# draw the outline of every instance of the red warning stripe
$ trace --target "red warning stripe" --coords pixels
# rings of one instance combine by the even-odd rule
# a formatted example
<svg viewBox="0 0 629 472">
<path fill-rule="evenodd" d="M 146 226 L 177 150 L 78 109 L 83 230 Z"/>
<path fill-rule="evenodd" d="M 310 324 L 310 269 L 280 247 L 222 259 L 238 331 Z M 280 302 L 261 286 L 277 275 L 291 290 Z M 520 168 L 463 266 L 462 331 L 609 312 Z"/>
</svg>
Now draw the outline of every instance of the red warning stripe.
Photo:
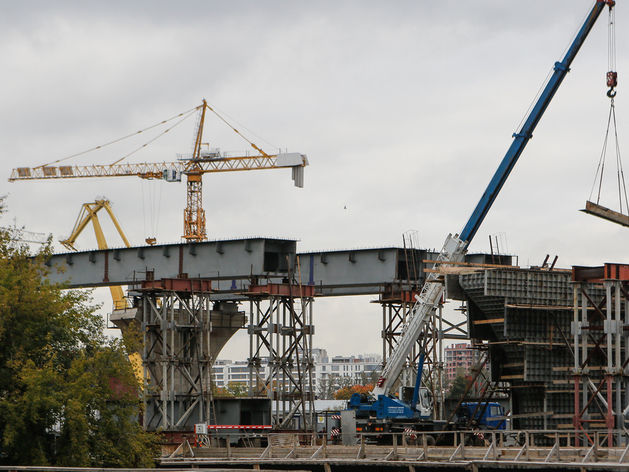
<svg viewBox="0 0 629 472">
<path fill-rule="evenodd" d="M 257 430 L 272 429 L 272 425 L 207 425 L 207 430 L 214 429 L 212 430 L 221 429 L 253 429 Z"/>
</svg>

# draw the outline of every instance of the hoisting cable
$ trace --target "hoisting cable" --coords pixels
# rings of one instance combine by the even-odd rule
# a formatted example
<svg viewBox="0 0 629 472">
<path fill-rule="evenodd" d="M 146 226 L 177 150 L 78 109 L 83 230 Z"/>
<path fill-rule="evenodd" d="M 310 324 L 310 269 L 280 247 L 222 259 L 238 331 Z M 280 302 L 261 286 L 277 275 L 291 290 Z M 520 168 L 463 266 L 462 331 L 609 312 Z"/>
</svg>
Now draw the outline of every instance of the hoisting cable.
<svg viewBox="0 0 629 472">
<path fill-rule="evenodd" d="M 183 119 L 168 129 L 173 128 L 186 119 L 195 111 L 200 107 L 195 107 L 195 108 L 179 114 L 173 117 L 151 126 L 126 136 L 102 145 L 97 146 L 88 150 L 51 162 L 51 163 L 32 168 L 37 169 L 49 166 L 93 151 L 106 147 L 155 128 L 187 114 Z M 124 157 L 120 160 L 124 159 L 135 152 L 137 152 L 137 150 Z M 161 136 L 166 133 L 162 133 Z"/>
<path fill-rule="evenodd" d="M 280 148 L 269 142 L 265 139 L 254 132 L 223 111 L 212 105 L 213 108 L 211 108 L 214 113 L 218 115 L 219 111 L 222 116 L 226 117 L 230 120 L 235 123 L 240 127 L 244 129 L 249 133 L 264 142 L 271 147 L 275 149 L 280 150 Z"/>
<path fill-rule="evenodd" d="M 616 58 L 615 24 L 615 9 L 610 7 L 609 9 L 608 22 L 608 61 L 607 84 L 610 88 L 607 93 L 607 96 L 612 99 L 616 95 L 616 91 L 614 89 L 617 85 Z"/>
<path fill-rule="evenodd" d="M 193 111 L 169 128 L 149 141 L 130 153 L 124 156 L 111 164 L 112 166 L 117 164 L 123 160 L 134 154 L 150 144 L 166 134 L 191 116 L 192 116 L 194 109 Z"/>
<path fill-rule="evenodd" d="M 161 207 L 162 190 L 163 186 L 160 185 L 158 191 L 154 181 L 149 180 L 142 183 L 142 198 L 143 220 L 145 241 L 150 245 L 156 244 L 156 236 L 158 232 Z M 147 215 L 148 213 L 149 224 L 150 228 L 147 228 Z"/>
<path fill-rule="evenodd" d="M 619 144 L 616 116 L 615 101 L 617 83 L 616 60 L 615 21 L 615 10 L 610 5 L 608 25 L 608 71 L 606 75 L 606 84 L 609 88 L 606 94 L 610 99 L 610 109 L 607 122 L 607 127 L 604 141 L 589 199 L 586 203 L 586 212 L 623 225 L 628 226 L 625 215 L 629 213 L 629 203 L 623 169 Z M 603 178 L 610 131 L 613 126 L 613 137 L 615 141 L 615 147 L 617 175 L 616 177 L 618 189 L 619 207 L 619 214 L 599 204 L 603 185 Z M 596 203 L 592 203 L 592 197 L 597 186 Z"/>
<path fill-rule="evenodd" d="M 610 98 L 610 111 L 608 117 L 607 127 L 603 146 L 589 200 L 592 201 L 592 195 L 597 187 L 596 205 L 600 204 L 601 193 L 603 185 L 603 179 L 608 142 L 610 130 L 613 124 L 613 129 L 615 144 L 618 192 L 620 213 L 629 212 L 629 202 L 627 196 L 626 186 L 619 145 L 615 109 L 614 98 Z"/>
</svg>

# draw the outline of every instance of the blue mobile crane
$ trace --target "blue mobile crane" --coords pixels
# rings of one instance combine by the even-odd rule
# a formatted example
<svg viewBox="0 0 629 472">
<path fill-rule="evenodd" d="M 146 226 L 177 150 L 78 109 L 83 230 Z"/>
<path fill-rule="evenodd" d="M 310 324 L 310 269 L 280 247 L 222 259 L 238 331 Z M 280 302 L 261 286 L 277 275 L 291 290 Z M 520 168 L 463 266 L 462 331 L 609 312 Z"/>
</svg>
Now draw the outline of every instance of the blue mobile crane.
<svg viewBox="0 0 629 472">
<path fill-rule="evenodd" d="M 439 275 L 436 269 L 428 275 L 412 309 L 407 322 L 402 331 L 398 344 L 386 362 L 381 375 L 371 395 L 354 394 L 348 403 L 348 409 L 356 411 L 356 425 L 362 431 L 399 431 L 410 427 L 418 431 L 435 430 L 436 425 L 432 419 L 432 411 L 426 389 L 421 388 L 423 354 L 420 355 L 418 372 L 413 397 L 413 401 L 409 404 L 390 395 L 390 390 L 400 374 L 406 358 L 425 326 L 427 321 L 441 299 L 444 289 L 444 284 L 438 280 Z M 561 62 L 555 63 L 553 72 L 538 99 L 518 132 L 513 135 L 513 141 L 467 223 L 459 235 L 449 234 L 434 266 L 437 269 L 446 263 L 462 262 L 468 247 L 531 137 L 533 132 L 568 72 L 573 61 L 595 23 L 605 7 L 614 8 L 615 0 L 596 0 L 595 3 Z M 607 82 L 612 94 L 615 82 Z"/>
</svg>

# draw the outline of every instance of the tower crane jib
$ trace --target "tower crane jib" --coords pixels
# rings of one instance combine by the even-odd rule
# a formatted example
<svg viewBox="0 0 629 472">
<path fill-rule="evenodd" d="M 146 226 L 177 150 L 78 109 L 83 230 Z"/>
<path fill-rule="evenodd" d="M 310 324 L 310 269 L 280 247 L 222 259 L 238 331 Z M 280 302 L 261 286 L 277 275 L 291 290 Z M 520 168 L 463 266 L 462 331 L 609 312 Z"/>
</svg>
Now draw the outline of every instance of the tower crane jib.
<svg viewBox="0 0 629 472">
<path fill-rule="evenodd" d="M 181 175 L 185 175 L 187 182 L 187 205 L 184 211 L 184 239 L 191 242 L 206 240 L 206 223 L 205 212 L 202 206 L 202 178 L 204 174 L 209 173 L 288 168 L 292 168 L 292 176 L 295 186 L 303 188 L 303 172 L 308 163 L 306 155 L 298 153 L 290 153 L 268 154 L 246 138 L 217 114 L 221 119 L 252 146 L 258 153 L 257 155 L 231 156 L 213 149 L 204 152 L 202 140 L 207 109 L 215 113 L 205 100 L 198 108 L 200 112 L 196 130 L 192 156 L 174 162 L 100 165 L 84 166 L 62 166 L 48 165 L 36 167 L 22 167 L 13 169 L 8 182 L 31 180 L 109 177 L 124 177 L 133 176 L 145 179 L 159 179 L 171 182 L 181 181 Z"/>
</svg>

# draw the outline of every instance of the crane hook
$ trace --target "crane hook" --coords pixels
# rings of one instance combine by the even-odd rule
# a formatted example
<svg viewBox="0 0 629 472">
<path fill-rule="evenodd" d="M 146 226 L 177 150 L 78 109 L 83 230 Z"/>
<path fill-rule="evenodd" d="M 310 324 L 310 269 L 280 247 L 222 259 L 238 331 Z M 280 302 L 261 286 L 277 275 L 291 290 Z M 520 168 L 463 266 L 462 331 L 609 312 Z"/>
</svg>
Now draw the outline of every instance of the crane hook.
<svg viewBox="0 0 629 472">
<path fill-rule="evenodd" d="M 616 96 L 617 92 L 618 91 L 615 91 L 613 87 L 607 91 L 607 95 L 608 97 L 613 99 Z"/>
</svg>

